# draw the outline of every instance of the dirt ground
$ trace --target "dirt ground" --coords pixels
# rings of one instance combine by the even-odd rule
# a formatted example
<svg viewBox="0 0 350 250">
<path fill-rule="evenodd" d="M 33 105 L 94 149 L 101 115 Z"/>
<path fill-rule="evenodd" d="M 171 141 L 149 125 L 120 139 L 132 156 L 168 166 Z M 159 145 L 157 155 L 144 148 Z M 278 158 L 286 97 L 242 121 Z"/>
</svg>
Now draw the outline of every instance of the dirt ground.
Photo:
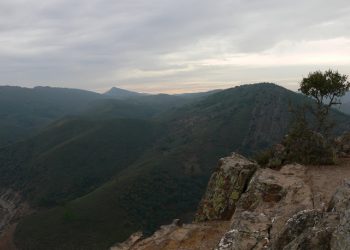
<svg viewBox="0 0 350 250">
<path fill-rule="evenodd" d="M 337 188 L 346 179 L 350 179 L 350 158 L 344 158 L 340 159 L 338 165 L 314 166 L 308 166 L 307 171 L 308 181 L 312 189 L 314 196 L 314 207 L 317 209 L 328 209 L 326 207 Z"/>
</svg>

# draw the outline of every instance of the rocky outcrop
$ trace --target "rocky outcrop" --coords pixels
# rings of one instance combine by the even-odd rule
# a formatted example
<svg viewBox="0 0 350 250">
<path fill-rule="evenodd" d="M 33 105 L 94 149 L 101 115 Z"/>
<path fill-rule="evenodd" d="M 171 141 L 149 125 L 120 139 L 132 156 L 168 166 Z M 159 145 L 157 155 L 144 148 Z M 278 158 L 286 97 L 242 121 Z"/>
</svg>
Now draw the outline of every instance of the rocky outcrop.
<svg viewBox="0 0 350 250">
<path fill-rule="evenodd" d="M 10 224 L 20 217 L 23 212 L 29 208 L 24 204 L 20 195 L 20 194 L 10 189 L 5 189 L 0 191 L 0 233 Z"/>
<path fill-rule="evenodd" d="M 136 245 L 136 243 L 140 241 L 143 237 L 143 233 L 139 231 L 131 235 L 125 242 L 119 243 L 118 243 L 114 246 L 109 249 L 111 250 L 126 250 L 130 249 Z"/>
<path fill-rule="evenodd" d="M 350 177 L 350 161 L 344 162 L 339 166 L 304 166 L 297 164 L 286 165 L 279 169 L 261 168 L 251 161 L 237 154 L 221 159 L 219 166 L 212 176 L 205 194 L 200 204 L 197 214 L 196 223 L 183 225 L 176 222 L 168 226 L 164 226 L 151 237 L 143 239 L 140 234 L 134 235 L 127 241 L 119 246 L 116 250 L 181 249 L 252 250 L 268 249 L 273 250 L 345 250 L 350 249 L 350 181 L 342 181 L 344 177 Z"/>
<path fill-rule="evenodd" d="M 0 192 L 0 249 L 12 250 L 16 248 L 13 242 L 13 234 L 16 227 L 16 224 L 21 217 L 26 214 L 30 212 L 30 209 L 27 203 L 24 202 L 20 194 L 11 189 L 2 189 Z"/>
<path fill-rule="evenodd" d="M 332 213 L 336 213 L 339 217 L 339 223 L 336 229 L 332 234 L 331 247 L 333 249 L 350 249 L 350 180 L 346 180 L 343 185 L 339 187 L 334 196 L 333 196 L 328 209 L 328 212 Z"/>
<path fill-rule="evenodd" d="M 142 234 L 138 233 L 133 235 L 125 242 L 112 247 L 111 250 L 165 250 L 163 249 L 172 250 L 202 250 L 213 249 L 221 237 L 228 228 L 229 226 L 229 222 L 218 221 L 214 222 L 208 222 L 192 224 L 182 224 L 176 219 L 172 224 L 163 226 L 151 236 L 148 238 L 142 239 Z"/>
<path fill-rule="evenodd" d="M 288 165 L 283 167 L 280 171 L 269 169 L 259 169 L 255 174 L 251 181 L 248 189 L 242 196 L 237 204 L 236 209 L 231 219 L 232 222 L 231 229 L 221 240 L 216 249 L 222 250 L 231 249 L 262 249 L 270 247 L 271 243 L 282 228 L 289 218 L 299 211 L 313 208 L 312 195 L 310 187 L 305 183 L 306 174 L 306 170 L 304 166 L 298 165 Z"/>
<path fill-rule="evenodd" d="M 220 159 L 218 167 L 211 177 L 205 194 L 199 206 L 196 216 L 195 221 L 199 222 L 204 221 L 230 219 L 235 209 L 237 201 L 240 199 L 241 194 L 245 191 L 252 176 L 259 166 L 256 163 L 249 160 L 240 155 L 234 153 L 229 157 Z"/>
<path fill-rule="evenodd" d="M 338 218 L 337 214 L 326 214 L 318 210 L 304 210 L 299 212 L 290 218 L 285 225 L 273 243 L 271 249 L 277 250 L 282 249 L 289 250 L 295 249 L 304 250 L 330 249 L 330 241 L 332 234 L 332 232 L 335 228 L 338 222 Z"/>
<path fill-rule="evenodd" d="M 306 174 L 306 167 L 299 165 L 286 165 L 279 171 L 268 169 L 260 169 L 254 176 L 246 193 L 243 194 L 237 205 L 236 210 L 232 218 L 232 223 L 231 228 L 220 241 L 216 249 L 225 250 L 234 250 L 238 249 L 243 250 L 263 249 L 282 250 L 343 250 L 350 249 L 350 181 L 346 181 L 337 190 L 330 201 L 327 209 L 314 204 L 314 196 L 311 185 Z"/>
<path fill-rule="evenodd" d="M 350 181 L 345 181 L 343 185 L 340 186 L 332 198 L 327 211 L 314 210 L 302 211 L 298 213 L 289 219 L 279 234 L 272 246 L 273 250 L 285 249 L 286 250 L 343 250 L 350 249 L 350 198 Z"/>
</svg>

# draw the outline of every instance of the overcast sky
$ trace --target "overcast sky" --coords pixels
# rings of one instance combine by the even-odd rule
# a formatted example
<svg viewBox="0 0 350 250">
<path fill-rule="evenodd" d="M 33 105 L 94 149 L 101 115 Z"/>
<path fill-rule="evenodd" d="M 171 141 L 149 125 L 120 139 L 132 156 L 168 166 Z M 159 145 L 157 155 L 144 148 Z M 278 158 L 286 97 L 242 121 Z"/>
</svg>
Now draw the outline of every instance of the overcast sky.
<svg viewBox="0 0 350 250">
<path fill-rule="evenodd" d="M 291 89 L 297 89 L 298 81 L 309 72 L 318 69 L 338 69 L 341 73 L 350 74 L 350 0 L 161 0 L 0 0 L 0 85 L 17 85 L 29 87 L 40 85 L 80 88 L 102 92 L 114 86 L 145 92 L 165 92 L 170 93 L 200 91 L 218 88 L 225 88 L 241 84 L 268 81 L 277 83 Z"/>
</svg>

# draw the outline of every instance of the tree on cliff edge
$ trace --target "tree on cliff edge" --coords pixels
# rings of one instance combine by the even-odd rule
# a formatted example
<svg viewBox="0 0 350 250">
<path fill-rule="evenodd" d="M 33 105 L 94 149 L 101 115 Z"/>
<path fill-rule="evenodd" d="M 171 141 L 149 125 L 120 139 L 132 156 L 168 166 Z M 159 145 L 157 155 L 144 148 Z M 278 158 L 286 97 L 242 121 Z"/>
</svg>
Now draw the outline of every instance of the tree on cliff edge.
<svg viewBox="0 0 350 250">
<path fill-rule="evenodd" d="M 316 131 L 322 134 L 327 135 L 331 126 L 328 120 L 327 120 L 330 108 L 335 105 L 341 104 L 340 98 L 349 90 L 350 86 L 350 82 L 347 80 L 349 76 L 340 74 L 338 71 L 328 70 L 324 72 L 317 71 L 309 73 L 308 77 L 304 78 L 301 82 L 299 91 L 300 91 L 307 96 L 312 97 L 316 101 L 316 105 L 311 110 L 316 119 L 317 125 Z"/>
<path fill-rule="evenodd" d="M 337 71 L 329 70 L 324 72 L 318 71 L 309 73 L 308 77 L 302 79 L 299 90 L 307 96 L 315 100 L 312 104 L 306 103 L 303 105 L 295 107 L 290 106 L 290 111 L 294 117 L 291 128 L 279 146 L 264 151 L 257 155 L 256 159 L 260 165 L 274 168 L 286 164 L 295 162 L 310 165 L 334 164 L 336 161 L 336 153 L 334 147 L 329 139 L 329 133 L 332 125 L 328 117 L 331 107 L 335 105 L 341 104 L 340 98 L 350 89 L 350 82 L 347 81 L 348 75 L 342 75 Z M 310 110 L 315 119 L 311 120 L 307 118 Z"/>
</svg>

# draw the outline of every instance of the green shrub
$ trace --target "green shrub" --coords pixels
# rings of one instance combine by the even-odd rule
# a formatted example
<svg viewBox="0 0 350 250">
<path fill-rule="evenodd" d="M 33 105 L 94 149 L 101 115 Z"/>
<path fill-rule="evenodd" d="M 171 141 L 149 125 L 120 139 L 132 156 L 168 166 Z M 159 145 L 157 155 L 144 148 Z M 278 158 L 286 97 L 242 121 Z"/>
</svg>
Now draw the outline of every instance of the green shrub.
<svg viewBox="0 0 350 250">
<path fill-rule="evenodd" d="M 273 149 L 270 148 L 262 151 L 261 151 L 254 156 L 254 160 L 261 166 L 267 166 L 271 158 L 273 158 Z"/>
<path fill-rule="evenodd" d="M 263 151 L 256 155 L 255 158 L 259 165 L 265 167 L 276 168 L 289 163 L 298 163 L 308 165 L 313 165 L 334 164 L 336 159 L 336 152 L 332 144 L 322 135 L 309 128 L 307 122 L 302 118 L 297 120 L 282 141 L 281 144 L 277 144 L 273 147 Z"/>
<path fill-rule="evenodd" d="M 285 161 L 289 163 L 291 162 L 295 162 L 303 164 L 319 165 L 320 164 L 335 164 L 335 151 L 331 144 L 319 133 L 313 131 L 307 127 L 306 123 L 301 122 L 292 128 L 282 143 L 285 147 L 286 153 L 286 157 Z"/>
</svg>

